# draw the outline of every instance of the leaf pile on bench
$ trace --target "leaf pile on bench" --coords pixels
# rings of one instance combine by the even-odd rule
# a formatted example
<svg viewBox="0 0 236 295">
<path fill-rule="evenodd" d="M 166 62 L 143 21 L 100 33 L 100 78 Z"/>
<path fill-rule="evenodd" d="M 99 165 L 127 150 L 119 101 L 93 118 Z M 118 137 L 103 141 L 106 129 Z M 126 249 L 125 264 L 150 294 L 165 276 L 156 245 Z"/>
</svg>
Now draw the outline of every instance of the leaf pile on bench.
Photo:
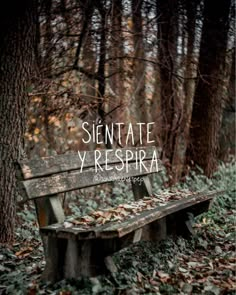
<svg viewBox="0 0 236 295">
<path fill-rule="evenodd" d="M 145 211 L 154 209 L 159 206 L 164 206 L 171 202 L 183 199 L 193 195 L 198 194 L 190 191 L 186 191 L 164 192 L 160 194 L 155 194 L 150 197 L 145 197 L 137 201 L 134 201 L 119 205 L 115 207 L 111 207 L 106 209 L 98 210 L 90 212 L 90 214 L 81 217 L 70 219 L 62 224 L 66 228 L 71 227 L 75 225 L 80 227 L 80 228 L 85 230 L 95 226 L 97 227 L 105 224 L 109 222 L 116 222 L 120 223 L 128 219 L 136 216 Z"/>
</svg>

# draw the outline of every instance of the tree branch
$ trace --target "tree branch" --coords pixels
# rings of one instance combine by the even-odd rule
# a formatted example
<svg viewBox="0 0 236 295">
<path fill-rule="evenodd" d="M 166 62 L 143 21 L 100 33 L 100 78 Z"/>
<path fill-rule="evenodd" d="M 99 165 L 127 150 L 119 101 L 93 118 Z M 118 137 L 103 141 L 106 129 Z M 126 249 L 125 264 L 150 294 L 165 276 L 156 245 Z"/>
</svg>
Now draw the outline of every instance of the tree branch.
<svg viewBox="0 0 236 295">
<path fill-rule="evenodd" d="M 125 55 L 121 56 L 111 57 L 107 59 L 106 58 L 106 62 L 108 62 L 112 60 L 119 59 L 127 59 L 138 60 L 150 63 L 156 65 L 163 66 L 163 64 L 154 60 L 143 58 L 136 57 L 132 56 Z M 168 71 L 169 70 L 170 71 L 172 75 L 176 77 L 184 80 L 191 79 L 195 79 L 199 78 L 197 76 L 193 77 L 185 77 L 176 73 L 173 72 L 166 67 Z"/>
</svg>

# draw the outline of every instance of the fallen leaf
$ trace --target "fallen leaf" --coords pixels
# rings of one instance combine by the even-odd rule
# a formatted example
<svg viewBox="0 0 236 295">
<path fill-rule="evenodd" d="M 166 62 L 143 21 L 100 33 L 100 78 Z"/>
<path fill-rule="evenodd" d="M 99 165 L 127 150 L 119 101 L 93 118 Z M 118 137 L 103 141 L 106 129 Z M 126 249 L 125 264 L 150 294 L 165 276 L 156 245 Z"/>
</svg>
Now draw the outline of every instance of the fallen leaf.
<svg viewBox="0 0 236 295">
<path fill-rule="evenodd" d="M 28 255 L 31 253 L 28 253 L 33 251 L 33 248 L 31 247 L 27 247 L 29 248 L 24 248 L 14 254 L 18 257 Z"/>
</svg>

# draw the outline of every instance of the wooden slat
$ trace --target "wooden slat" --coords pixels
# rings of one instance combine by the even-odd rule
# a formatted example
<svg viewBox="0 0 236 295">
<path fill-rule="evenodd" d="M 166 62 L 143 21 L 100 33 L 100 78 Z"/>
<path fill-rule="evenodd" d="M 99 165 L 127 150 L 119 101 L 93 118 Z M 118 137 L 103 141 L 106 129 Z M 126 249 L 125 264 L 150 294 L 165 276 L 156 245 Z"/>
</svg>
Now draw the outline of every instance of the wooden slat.
<svg viewBox="0 0 236 295">
<path fill-rule="evenodd" d="M 137 182 L 131 178 L 132 188 L 133 193 L 134 195 L 134 199 L 137 200 L 141 199 L 145 196 L 151 196 L 152 194 L 152 188 L 151 183 L 148 175 L 142 177 L 142 182 Z"/>
<path fill-rule="evenodd" d="M 57 223 L 63 223 L 65 219 L 65 217 L 61 202 L 58 195 L 53 195 L 51 196 L 46 198 L 40 199 L 35 200 L 36 211 L 38 220 L 39 226 L 40 227 Z"/>
<path fill-rule="evenodd" d="M 25 180 L 34 178 L 73 170 L 77 170 L 81 168 L 82 163 L 81 159 L 77 153 L 73 152 L 68 154 L 46 157 L 37 159 L 27 160 L 23 160 L 18 163 L 20 167 L 22 177 Z M 133 147 L 120 149 L 119 154 L 118 154 L 123 160 L 126 159 L 126 151 L 129 150 L 133 152 L 143 150 L 146 154 L 145 160 L 152 159 L 153 151 L 156 150 L 158 156 L 158 150 L 153 146 L 148 147 Z M 109 163 L 119 163 L 120 161 L 114 152 L 117 150 L 98 150 L 101 152 L 101 156 L 98 162 L 103 166 L 106 162 L 106 153 L 108 152 Z M 86 151 L 86 156 L 83 167 L 84 168 L 94 167 L 94 162 L 95 158 L 94 153 L 96 151 Z M 84 151 L 80 151 L 81 157 L 83 157 Z M 134 159 L 129 161 L 130 162 L 134 162 Z"/>
<path fill-rule="evenodd" d="M 212 191 L 214 192 L 202 192 L 189 197 L 185 198 L 181 200 L 170 202 L 166 205 L 157 207 L 155 209 L 143 211 L 142 213 L 121 223 L 113 222 L 108 223 L 104 225 L 97 227 L 93 227 L 88 230 L 84 230 L 79 228 L 75 226 L 71 228 L 66 228 L 59 224 L 52 225 L 47 227 L 41 228 L 42 233 L 56 235 L 62 238 L 71 238 L 71 236 L 75 236 L 79 239 L 89 239 L 102 238 L 104 239 L 118 237 L 122 237 L 157 220 L 159 220 L 165 217 L 181 210 L 187 209 L 190 211 L 201 203 L 204 207 L 204 203 L 223 193 L 222 192 Z"/>
<path fill-rule="evenodd" d="M 110 238 L 114 236 L 121 237 L 141 227 L 154 221 L 164 217 L 178 211 L 194 206 L 200 203 L 203 203 L 220 194 L 217 192 L 213 192 L 208 194 L 200 195 L 198 194 L 191 197 L 176 201 L 170 202 L 166 205 L 160 208 L 160 207 L 144 212 L 137 216 L 132 219 L 120 224 L 113 224 L 105 229 L 104 228 L 102 232 L 98 233 L 101 238 Z"/>
<path fill-rule="evenodd" d="M 132 163 L 128 165 L 128 173 L 125 168 L 121 171 L 117 171 L 122 168 L 122 164 L 114 164 L 109 166 L 114 168 L 112 171 L 103 169 L 103 171 L 96 172 L 94 169 L 90 169 L 86 170 L 81 173 L 78 171 L 66 172 L 46 177 L 31 179 L 22 182 L 25 191 L 28 197 L 28 199 L 32 199 L 49 195 L 60 193 L 83 188 L 100 184 L 114 181 L 130 177 L 133 177 L 141 175 L 145 175 L 160 171 L 156 167 L 155 162 L 154 164 L 149 160 L 143 162 L 147 170 L 147 171 L 142 167 L 136 167 L 136 163 Z"/>
</svg>

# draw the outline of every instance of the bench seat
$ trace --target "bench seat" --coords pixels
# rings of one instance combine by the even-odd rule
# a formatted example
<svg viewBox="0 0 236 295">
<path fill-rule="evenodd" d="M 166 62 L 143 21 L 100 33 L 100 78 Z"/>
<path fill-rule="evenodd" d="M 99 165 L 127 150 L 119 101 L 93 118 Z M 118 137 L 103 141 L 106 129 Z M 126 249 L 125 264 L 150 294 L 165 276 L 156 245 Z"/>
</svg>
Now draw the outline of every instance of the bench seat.
<svg viewBox="0 0 236 295">
<path fill-rule="evenodd" d="M 62 238 L 75 238 L 79 240 L 88 239 L 93 239 L 100 238 L 104 239 L 117 237 L 120 238 L 144 226 L 157 220 L 177 212 L 184 210 L 186 210 L 196 216 L 203 212 L 204 204 L 209 205 L 209 202 L 215 197 L 221 193 L 214 191 L 212 192 L 208 192 L 194 193 L 190 192 L 184 195 L 183 199 L 175 201 L 170 201 L 165 205 L 161 204 L 162 206 L 158 205 L 154 208 L 140 212 L 135 216 L 131 217 L 127 217 L 124 221 L 119 222 L 115 221 L 109 221 L 102 225 L 92 226 L 87 226 L 77 225 L 72 223 L 66 222 L 65 225 L 60 223 L 54 224 L 41 228 L 40 230 L 42 234 L 56 236 Z M 201 210 L 197 209 L 196 204 L 201 204 Z M 158 198 L 155 199 L 158 201 Z"/>
</svg>

